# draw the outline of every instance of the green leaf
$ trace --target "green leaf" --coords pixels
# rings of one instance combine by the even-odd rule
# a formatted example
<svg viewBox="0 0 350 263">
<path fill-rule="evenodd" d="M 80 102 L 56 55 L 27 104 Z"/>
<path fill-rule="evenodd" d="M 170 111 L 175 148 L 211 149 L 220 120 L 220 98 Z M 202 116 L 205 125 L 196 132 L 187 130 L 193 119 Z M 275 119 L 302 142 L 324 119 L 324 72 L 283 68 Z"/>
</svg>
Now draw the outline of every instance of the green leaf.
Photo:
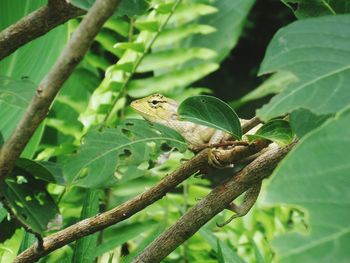
<svg viewBox="0 0 350 263">
<path fill-rule="evenodd" d="M 126 15 L 130 17 L 143 14 L 148 10 L 149 6 L 149 5 L 148 1 L 144 0 L 121 0 L 121 2 L 118 6 L 116 11 L 114 15 L 117 16 L 122 16 Z M 96 0 L 72 0 L 69 2 L 76 6 L 85 10 L 87 10 L 94 4 Z"/>
<path fill-rule="evenodd" d="M 24 251 L 36 242 L 38 242 L 37 241 L 36 237 L 32 234 L 28 232 L 24 231 L 23 234 L 23 238 L 22 238 L 20 246 L 18 251 L 17 254 L 18 255 Z"/>
<path fill-rule="evenodd" d="M 188 23 L 192 21 L 198 20 L 201 16 L 205 16 L 218 12 L 217 8 L 211 5 L 193 1 L 186 1 L 188 2 L 183 2 L 179 4 L 175 11 L 173 15 L 170 19 L 169 23 L 172 24 L 180 25 Z M 203 2 L 208 2 L 206 1 L 200 1 Z M 212 4 L 214 3 L 209 3 Z"/>
<path fill-rule="evenodd" d="M 200 34 L 207 35 L 212 33 L 216 31 L 217 30 L 213 27 L 208 25 L 196 24 L 191 24 L 187 25 L 184 25 L 184 26 L 166 29 L 162 31 L 154 44 L 154 47 L 158 48 L 164 46 L 168 46 L 173 44 L 178 41 L 187 37 L 193 34 Z"/>
<path fill-rule="evenodd" d="M 8 213 L 7 212 L 7 211 L 3 206 L 1 202 L 0 203 L 0 222 L 1 224 L 2 220 L 6 218 Z"/>
<path fill-rule="evenodd" d="M 114 129 L 105 129 L 102 131 L 95 130 L 88 133 L 83 144 L 76 155 L 69 157 L 64 168 L 64 174 L 69 183 L 85 187 L 104 187 L 145 175 L 149 164 L 146 160 L 155 160 L 165 145 L 183 150 L 187 147 L 182 137 L 178 133 L 171 129 L 161 125 L 154 125 L 142 120 L 126 120 Z"/>
<path fill-rule="evenodd" d="M 329 15 L 341 14 L 350 12 L 350 0 L 282 0 L 282 2 L 291 8 L 297 18 L 301 19 L 311 17 Z"/>
<path fill-rule="evenodd" d="M 209 49 L 205 48 L 192 48 L 184 49 L 182 48 L 166 50 L 166 51 L 155 52 L 145 56 L 141 63 L 137 68 L 137 72 L 144 72 L 163 69 L 168 67 L 172 67 L 180 65 L 184 63 L 193 59 L 200 59 L 205 60 L 210 59 L 216 56 L 215 52 Z"/>
<path fill-rule="evenodd" d="M 28 80 L 24 80 L 18 81 L 11 78 L 5 77 L 0 76 L 0 128 L 5 139 L 9 137 L 12 132 L 23 114 L 33 95 L 35 90 L 35 84 Z"/>
<path fill-rule="evenodd" d="M 349 43 L 350 39 L 350 15 L 337 15 L 310 19 L 298 21 L 278 31 L 269 45 L 268 49 L 260 70 L 260 74 L 270 73 L 277 71 L 289 71 L 297 77 L 298 81 L 291 84 L 281 93 L 276 96 L 266 105 L 257 112 L 258 116 L 265 120 L 291 112 L 294 110 L 302 107 L 320 115 L 332 113 L 336 112 L 350 103 L 350 47 Z"/>
<path fill-rule="evenodd" d="M 217 98 L 210 96 L 204 95 L 200 95 L 191 97 L 183 101 L 178 108 L 178 112 L 181 118 L 181 119 L 217 129 L 224 131 L 230 134 L 239 140 L 242 136 L 242 132 L 239 118 L 233 109 L 229 105 Z"/>
<path fill-rule="evenodd" d="M 288 85 L 294 81 L 298 80 L 297 79 L 294 75 L 289 72 L 276 72 L 278 73 L 274 74 L 256 88 L 254 89 L 250 92 L 239 99 L 235 101 L 229 103 L 233 108 L 237 108 L 240 107 L 248 102 L 259 99 L 271 94 L 277 94 L 283 91 Z"/>
<path fill-rule="evenodd" d="M 158 31 L 160 27 L 160 23 L 156 20 L 152 21 L 141 21 L 137 20 L 135 24 L 135 27 L 141 31 L 142 30 L 148 31 L 151 32 L 156 32 Z"/>
<path fill-rule="evenodd" d="M 63 175 L 61 169 L 57 163 L 49 162 L 39 162 L 24 158 L 21 158 L 16 161 L 16 166 L 20 168 L 28 173 L 32 175 L 37 179 L 40 179 L 49 182 L 62 185 L 64 184 L 64 180 Z"/>
<path fill-rule="evenodd" d="M 4 139 L 2 134 L 0 131 L 0 148 L 4 143 Z"/>
<path fill-rule="evenodd" d="M 6 101 L 0 98 L 0 128 L 5 139 L 9 137 L 23 114 L 25 108 L 28 104 L 34 94 L 37 85 L 43 78 L 50 69 L 60 54 L 67 41 L 68 35 L 67 24 L 56 27 L 44 35 L 28 43 L 9 56 L 3 59 L 0 64 L 0 97 L 7 96 Z M 24 2 L 21 0 L 15 0 L 11 1 L 0 1 L 0 31 L 20 20 L 21 18 L 47 4 L 47 0 L 28 1 Z M 32 157 L 41 139 L 44 127 L 42 125 L 32 138 L 21 156 Z M 8 77 L 7 81 L 2 75 Z M 2 95 L 4 90 L 7 95 Z"/>
<path fill-rule="evenodd" d="M 293 111 L 290 115 L 290 124 L 292 129 L 300 139 L 301 137 L 305 136 L 308 133 L 322 125 L 325 121 L 331 117 L 333 115 L 317 115 L 308 110 L 303 109 L 299 109 L 295 111 Z"/>
<path fill-rule="evenodd" d="M 279 262 L 346 262 L 349 257 L 348 245 L 350 238 L 350 194 L 349 190 L 350 176 L 349 156 L 348 151 L 350 144 L 348 133 L 350 126 L 350 110 L 347 109 L 328 122 L 301 139 L 299 143 L 280 164 L 274 172 L 273 177 L 267 189 L 266 202 L 271 205 L 289 204 L 305 211 L 308 227 L 307 234 L 294 231 L 278 237 L 272 244 L 276 251 Z"/>
<path fill-rule="evenodd" d="M 225 263 L 224 257 L 223 256 L 221 247 L 220 242 L 219 238 L 218 240 L 217 238 L 217 252 L 218 262 L 221 263 Z"/>
<path fill-rule="evenodd" d="M 68 39 L 67 24 L 57 27 L 40 37 L 23 46 L 15 52 L 1 61 L 0 66 L 0 76 L 6 76 L 18 80 L 24 78 L 34 83 L 38 84 L 50 69 L 60 54 Z M 0 1 L 0 31 L 20 20 L 24 16 L 41 7 L 47 4 L 47 0 L 28 1 L 24 2 L 21 0 L 13 0 L 11 1 Z"/>
<path fill-rule="evenodd" d="M 279 119 L 275 119 L 270 121 L 265 124 L 260 128 L 257 131 L 254 135 L 247 135 L 248 140 L 250 143 L 255 141 L 258 140 L 264 139 L 272 141 L 277 143 L 282 146 L 286 145 L 292 142 L 294 135 L 290 126 L 289 122 L 284 120 Z"/>
<path fill-rule="evenodd" d="M 230 52 L 232 48 L 236 45 L 238 40 L 241 35 L 248 14 L 255 1 L 256 0 L 218 0 L 216 1 L 210 2 L 212 7 L 218 10 L 218 12 L 213 12 L 206 16 L 202 16 L 197 23 L 209 25 L 215 28 L 215 32 L 209 32 L 213 34 L 205 35 L 195 35 L 185 40 L 184 47 L 200 47 L 212 49 L 218 53 L 218 55 L 210 61 L 218 63 L 222 61 Z"/>
<path fill-rule="evenodd" d="M 132 17 L 141 15 L 146 13 L 149 8 L 149 1 L 145 0 L 122 0 L 117 9 L 115 15 L 119 16 L 123 16 L 125 15 L 129 17 Z"/>
<path fill-rule="evenodd" d="M 71 263 L 77 263 L 79 262 L 84 263 L 95 262 L 95 251 L 98 241 L 99 232 L 80 239 L 76 242 L 74 250 L 73 257 Z M 81 220 L 97 215 L 99 212 L 99 196 L 102 192 L 99 190 L 86 190 L 84 200 L 83 207 L 80 218 Z"/>
<path fill-rule="evenodd" d="M 156 92 L 165 93 L 169 92 L 177 88 L 184 87 L 200 79 L 204 76 L 218 69 L 218 65 L 213 63 L 204 63 L 195 67 L 186 68 L 166 73 L 162 75 L 157 76 L 144 79 L 130 81 L 130 82 L 127 88 L 129 96 L 136 98 L 143 97 Z"/>
<path fill-rule="evenodd" d="M 137 248 L 128 255 L 126 257 L 122 258 L 121 263 L 127 263 L 132 262 L 133 259 L 139 254 L 154 240 L 165 230 L 165 225 L 161 223 L 158 224 L 158 225 L 150 229 L 152 231 L 138 244 Z"/>
<path fill-rule="evenodd" d="M 35 179 L 32 175 L 16 167 L 12 172 L 12 176 L 6 179 L 0 186 L 2 192 L 10 203 L 16 214 L 16 216 L 26 223 L 36 232 L 43 233 L 47 230 L 58 229 L 55 227 L 60 227 L 57 221 L 60 217 L 58 208 L 49 193 L 45 189 L 45 184 L 43 181 Z"/>
<path fill-rule="evenodd" d="M 125 51 L 125 50 L 129 49 L 134 51 L 137 52 L 143 53 L 145 49 L 145 47 L 144 43 L 128 42 L 120 43 L 122 42 L 120 42 L 112 46 L 114 47 L 114 48 L 119 50 L 119 52 Z"/>
<path fill-rule="evenodd" d="M 223 258 L 223 262 L 228 263 L 244 263 L 244 262 L 236 253 L 236 252 L 225 243 L 215 236 L 209 229 L 204 227 L 205 228 L 200 229 L 199 232 L 202 237 L 208 242 L 213 249 L 213 250 L 217 252 L 219 258 L 221 257 Z"/>
<path fill-rule="evenodd" d="M 114 249 L 119 246 L 123 245 L 123 244 L 148 231 L 154 227 L 157 223 L 153 221 L 144 221 L 141 223 L 133 223 L 128 225 L 124 225 L 105 230 L 108 233 L 104 233 L 104 242 L 98 246 L 94 251 L 94 257 L 102 256 L 105 253 Z"/>
</svg>

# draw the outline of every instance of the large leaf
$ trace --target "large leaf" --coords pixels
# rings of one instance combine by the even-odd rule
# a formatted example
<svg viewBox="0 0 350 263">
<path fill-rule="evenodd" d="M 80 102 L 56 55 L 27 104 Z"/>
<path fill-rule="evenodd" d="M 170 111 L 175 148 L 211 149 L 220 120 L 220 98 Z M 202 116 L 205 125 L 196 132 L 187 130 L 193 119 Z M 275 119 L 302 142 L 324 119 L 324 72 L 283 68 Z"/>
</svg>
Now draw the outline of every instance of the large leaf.
<svg viewBox="0 0 350 263">
<path fill-rule="evenodd" d="M 70 183 L 79 185 L 85 187 L 102 187 L 107 186 L 144 175 L 146 170 L 149 166 L 148 160 L 154 160 L 162 150 L 171 147 L 176 147 L 183 150 L 187 147 L 183 139 L 178 133 L 171 129 L 160 125 L 154 125 L 142 120 L 127 120 L 113 129 L 105 129 L 102 131 L 95 130 L 87 134 L 85 141 L 75 156 L 70 157 L 64 169 L 65 176 Z"/>
<path fill-rule="evenodd" d="M 0 127 L 4 138 L 8 138 L 29 103 L 31 98 L 34 94 L 35 84 L 30 81 L 26 80 L 17 80 L 7 77 L 0 77 L 0 120 L 1 118 Z"/>
<path fill-rule="evenodd" d="M 232 108 L 227 104 L 219 99 L 211 96 L 201 95 L 191 97 L 183 101 L 178 108 L 178 112 L 181 118 L 181 119 L 189 121 L 200 124 L 206 126 L 215 128 L 229 133 L 238 139 L 240 139 L 242 135 L 242 132 L 239 118 Z"/>
<path fill-rule="evenodd" d="M 237 108 L 240 107 L 248 102 L 259 99 L 272 94 L 277 94 L 281 92 L 291 83 L 296 80 L 297 80 L 295 76 L 289 72 L 276 72 L 278 73 L 274 74 L 256 88 L 237 100 L 229 103 L 233 108 Z"/>
<path fill-rule="evenodd" d="M 208 35 L 195 35 L 185 41 L 184 45 L 188 47 L 204 47 L 209 48 L 217 52 L 219 55 L 212 60 L 218 62 L 222 61 L 230 52 L 231 50 L 236 44 L 241 34 L 247 16 L 255 0 L 217 0 L 210 4 L 219 11 L 200 18 L 198 23 L 206 24 L 212 26 L 217 30 L 213 33 Z"/>
<path fill-rule="evenodd" d="M 294 11 L 295 16 L 300 19 L 309 17 L 329 15 L 341 14 L 350 12 L 350 0 L 282 0 L 283 4 L 284 3 Z"/>
<path fill-rule="evenodd" d="M 290 112 L 301 107 L 308 109 L 318 114 L 326 114 L 335 112 L 342 108 L 350 102 L 350 15 L 338 15 L 298 21 L 284 28 L 277 33 L 269 45 L 268 49 L 260 70 L 260 74 L 270 73 L 277 71 L 289 71 L 297 77 L 298 81 L 291 84 L 283 92 L 276 96 L 265 106 L 257 112 L 260 117 L 265 120 Z"/>
<path fill-rule="evenodd" d="M 282 162 L 273 174 L 273 178 L 268 187 L 266 200 L 270 204 L 278 205 L 282 203 L 297 206 L 306 211 L 309 224 L 309 233 L 301 233 L 293 232 L 277 238 L 273 243 L 281 262 L 347 262 L 350 256 L 348 246 L 350 239 L 350 194 L 349 190 L 350 180 L 350 167 L 348 157 L 348 151 L 350 144 L 348 133 L 350 126 L 350 110 L 347 109 L 332 120 L 305 136 L 296 147 Z"/>
<path fill-rule="evenodd" d="M 0 66 L 0 76 L 6 76 L 12 78 L 12 83 L 7 85 L 11 85 L 13 98 L 18 102 L 17 108 L 15 104 L 8 104 L 2 101 L 0 103 L 0 129 L 6 139 L 13 130 L 22 114 L 24 109 L 34 93 L 36 86 L 46 74 L 58 57 L 66 42 L 68 37 L 67 30 L 67 25 L 62 25 L 52 30 L 43 36 L 32 41 L 19 49 L 11 55 L 1 61 Z M 46 0 L 29 1 L 15 0 L 0 1 L 0 31 L 21 19 L 24 16 L 46 4 Z M 23 155 L 27 157 L 32 156 L 42 136 L 43 126 L 41 126 L 30 141 Z M 0 81 L 0 89 L 4 88 L 4 83 L 2 78 Z M 35 84 L 28 84 L 31 82 Z"/>
<path fill-rule="evenodd" d="M 60 227 L 58 222 L 60 217 L 58 208 L 57 207 L 49 193 L 45 189 L 45 182 L 35 179 L 32 175 L 21 169 L 16 167 L 13 171 L 13 175 L 5 180 L 0 186 L 2 192 L 10 203 L 16 214 L 16 216 L 27 224 L 35 231 L 41 233 L 45 232 L 46 230 L 55 229 L 56 227 Z"/>
<path fill-rule="evenodd" d="M 303 137 L 304 136 L 311 131 L 317 128 L 321 125 L 328 119 L 333 115 L 317 115 L 307 110 L 303 109 L 299 109 L 295 111 L 293 111 L 290 115 L 290 123 L 293 130 L 299 138 Z"/>
</svg>

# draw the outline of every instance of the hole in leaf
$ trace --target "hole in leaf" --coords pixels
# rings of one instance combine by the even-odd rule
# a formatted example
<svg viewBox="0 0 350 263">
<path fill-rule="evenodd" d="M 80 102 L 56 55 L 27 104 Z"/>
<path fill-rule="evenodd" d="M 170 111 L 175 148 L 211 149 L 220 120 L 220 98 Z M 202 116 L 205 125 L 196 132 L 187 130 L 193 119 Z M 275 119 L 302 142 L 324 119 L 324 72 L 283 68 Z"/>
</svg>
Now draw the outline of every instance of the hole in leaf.
<svg viewBox="0 0 350 263">
<path fill-rule="evenodd" d="M 123 128 L 121 130 L 123 134 L 129 138 L 133 137 L 132 136 L 132 132 L 130 130 Z"/>
<path fill-rule="evenodd" d="M 121 165 L 117 167 L 114 173 L 115 178 L 119 180 L 121 180 L 122 179 L 125 172 L 126 172 L 128 168 L 129 167 L 125 165 Z"/>
<path fill-rule="evenodd" d="M 39 204 L 43 206 L 45 203 L 45 194 L 43 192 L 39 192 L 39 193 L 35 195 L 36 200 L 40 203 Z"/>
<path fill-rule="evenodd" d="M 154 149 L 156 145 L 156 143 L 154 142 L 147 142 L 146 144 L 149 148 Z"/>
<path fill-rule="evenodd" d="M 16 177 L 17 183 L 20 184 L 28 183 L 27 179 L 23 176 L 21 175 L 17 176 Z"/>
<path fill-rule="evenodd" d="M 166 143 L 162 143 L 160 147 L 161 150 L 166 152 L 171 150 L 173 148 L 171 147 Z"/>
<path fill-rule="evenodd" d="M 141 163 L 136 167 L 140 170 L 147 170 L 149 166 L 149 162 L 147 161 L 145 161 Z"/>
<path fill-rule="evenodd" d="M 18 207 L 23 208 L 24 207 L 22 203 L 21 202 L 16 200 L 15 203 Z"/>
<path fill-rule="evenodd" d="M 126 149 L 125 150 L 124 148 L 123 153 L 119 154 L 119 156 L 118 156 L 120 160 L 124 161 L 129 157 L 131 156 L 132 152 L 130 150 Z"/>
<path fill-rule="evenodd" d="M 29 195 L 25 197 L 25 200 L 28 202 L 33 200 L 31 196 L 29 196 Z"/>
<path fill-rule="evenodd" d="M 155 162 L 151 160 L 149 160 L 148 163 L 148 169 L 151 169 L 155 167 L 156 162 Z"/>
</svg>

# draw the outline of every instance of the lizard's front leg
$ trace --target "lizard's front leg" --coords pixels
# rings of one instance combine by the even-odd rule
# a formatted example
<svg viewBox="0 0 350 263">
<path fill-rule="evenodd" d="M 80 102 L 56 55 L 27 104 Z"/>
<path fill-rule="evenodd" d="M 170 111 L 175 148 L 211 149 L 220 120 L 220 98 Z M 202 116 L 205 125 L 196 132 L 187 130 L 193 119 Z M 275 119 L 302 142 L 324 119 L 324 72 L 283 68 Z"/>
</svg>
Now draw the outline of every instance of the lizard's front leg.
<svg viewBox="0 0 350 263">
<path fill-rule="evenodd" d="M 242 204 L 239 206 L 237 205 L 232 202 L 227 209 L 231 210 L 231 211 L 235 212 L 235 214 L 231 216 L 228 220 L 222 223 L 217 223 L 217 227 L 222 227 L 226 225 L 236 218 L 241 217 L 247 214 L 253 206 L 255 203 L 257 199 L 261 189 L 262 182 L 260 181 L 246 191 L 243 200 Z"/>
<path fill-rule="evenodd" d="M 223 149 L 211 148 L 208 152 L 208 161 L 209 165 L 215 168 L 220 169 L 221 169 L 228 166 L 224 164 L 220 161 L 219 156 L 220 151 L 223 151 Z M 212 136 L 208 144 L 209 146 L 212 145 L 218 144 L 221 142 L 222 142 L 226 135 L 226 133 L 220 130 L 216 130 Z"/>
</svg>

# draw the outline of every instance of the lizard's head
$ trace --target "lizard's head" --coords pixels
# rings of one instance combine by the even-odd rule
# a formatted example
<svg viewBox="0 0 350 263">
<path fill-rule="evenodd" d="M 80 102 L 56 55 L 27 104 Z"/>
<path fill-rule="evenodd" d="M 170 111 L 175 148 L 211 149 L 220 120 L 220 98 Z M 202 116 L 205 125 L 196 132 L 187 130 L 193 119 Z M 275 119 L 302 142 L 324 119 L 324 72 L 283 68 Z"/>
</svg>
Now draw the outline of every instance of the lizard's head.
<svg viewBox="0 0 350 263">
<path fill-rule="evenodd" d="M 147 120 L 158 123 L 163 123 L 177 118 L 177 110 L 178 106 L 177 102 L 164 96 L 160 94 L 154 94 L 149 96 L 136 100 L 131 103 L 131 107 L 136 110 L 139 114 Z"/>
</svg>

